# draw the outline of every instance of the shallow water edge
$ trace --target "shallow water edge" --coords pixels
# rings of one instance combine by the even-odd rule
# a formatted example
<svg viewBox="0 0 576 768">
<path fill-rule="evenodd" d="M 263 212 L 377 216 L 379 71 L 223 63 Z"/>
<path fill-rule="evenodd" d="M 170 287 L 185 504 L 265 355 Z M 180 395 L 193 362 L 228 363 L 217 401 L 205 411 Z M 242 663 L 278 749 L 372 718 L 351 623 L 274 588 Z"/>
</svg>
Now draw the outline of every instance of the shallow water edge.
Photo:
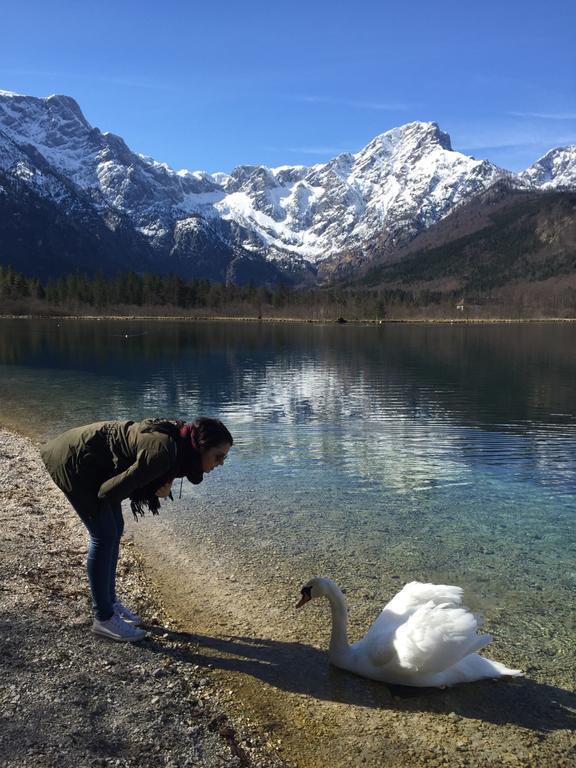
<svg viewBox="0 0 576 768">
<path fill-rule="evenodd" d="M 230 693 L 232 706 L 243 708 L 272 736 L 278 738 L 286 758 L 305 768 L 323 768 L 328 765 L 340 768 L 347 766 L 500 766 L 504 764 L 523 766 L 570 765 L 571 731 L 576 722 L 570 711 L 576 700 L 567 690 L 532 678 L 482 682 L 444 690 L 391 687 L 360 678 L 329 666 L 326 652 L 329 620 L 328 606 L 310 606 L 297 613 L 294 607 L 301 581 L 280 563 L 275 567 L 263 563 L 260 578 L 248 572 L 220 545 L 203 542 L 193 553 L 179 544 L 164 521 L 146 520 L 128 528 L 165 603 L 181 630 L 193 634 L 200 646 L 198 663 L 211 665 Z M 358 622 L 352 621 L 352 632 L 359 633 Z"/>
<path fill-rule="evenodd" d="M 255 576 L 241 570 L 219 540 L 197 545 L 193 553 L 184 549 L 170 530 L 169 519 L 147 518 L 137 524 L 129 521 L 128 535 L 178 632 L 168 631 L 171 637 L 199 646 L 191 662 L 214 673 L 225 693 L 226 706 L 240 714 L 248 713 L 291 764 L 304 768 L 352 766 L 481 766 L 571 766 L 575 747 L 573 735 L 575 700 L 565 689 L 532 679 L 480 683 L 442 691 L 394 689 L 330 668 L 325 654 L 328 612 L 320 607 L 296 614 L 294 607 L 300 577 L 279 563 Z"/>
</svg>

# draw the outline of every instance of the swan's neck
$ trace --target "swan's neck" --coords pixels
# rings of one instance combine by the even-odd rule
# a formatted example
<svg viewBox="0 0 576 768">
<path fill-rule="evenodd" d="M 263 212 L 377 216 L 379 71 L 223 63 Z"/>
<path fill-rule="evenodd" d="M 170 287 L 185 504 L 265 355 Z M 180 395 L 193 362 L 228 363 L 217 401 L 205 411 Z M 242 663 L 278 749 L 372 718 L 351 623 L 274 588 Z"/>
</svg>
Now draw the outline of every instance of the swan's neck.
<svg viewBox="0 0 576 768">
<path fill-rule="evenodd" d="M 329 584 L 326 590 L 326 595 L 330 603 L 332 616 L 332 627 L 329 651 L 330 655 L 341 653 L 349 648 L 347 632 L 347 606 L 345 598 L 340 589 L 334 584 Z"/>
</svg>

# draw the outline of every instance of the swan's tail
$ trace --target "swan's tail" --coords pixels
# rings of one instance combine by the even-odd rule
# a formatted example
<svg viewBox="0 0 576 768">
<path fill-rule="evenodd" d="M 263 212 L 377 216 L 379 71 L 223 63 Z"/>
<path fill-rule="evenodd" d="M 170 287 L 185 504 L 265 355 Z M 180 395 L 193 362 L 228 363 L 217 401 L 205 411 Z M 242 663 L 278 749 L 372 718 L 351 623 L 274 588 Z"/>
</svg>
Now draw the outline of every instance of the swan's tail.
<svg viewBox="0 0 576 768">
<path fill-rule="evenodd" d="M 441 680 L 438 684 L 449 686 L 464 682 L 470 682 L 489 678 L 493 679 L 505 676 L 523 676 L 523 672 L 519 670 L 511 669 L 500 663 L 472 653 L 462 659 L 456 664 L 438 675 Z"/>
<path fill-rule="evenodd" d="M 468 609 L 446 605 L 438 605 L 430 602 L 420 608 L 403 624 L 397 629 L 393 641 L 401 668 L 431 675 L 447 673 L 452 669 L 459 668 L 461 677 L 457 682 L 478 679 L 482 677 L 498 677 L 504 674 L 518 674 L 515 670 L 504 671 L 506 667 L 478 656 L 476 652 L 490 643 L 492 639 L 490 635 L 477 635 L 478 620 Z M 442 684 L 451 685 L 451 680 Z M 476 660 L 468 663 L 468 659 Z"/>
</svg>

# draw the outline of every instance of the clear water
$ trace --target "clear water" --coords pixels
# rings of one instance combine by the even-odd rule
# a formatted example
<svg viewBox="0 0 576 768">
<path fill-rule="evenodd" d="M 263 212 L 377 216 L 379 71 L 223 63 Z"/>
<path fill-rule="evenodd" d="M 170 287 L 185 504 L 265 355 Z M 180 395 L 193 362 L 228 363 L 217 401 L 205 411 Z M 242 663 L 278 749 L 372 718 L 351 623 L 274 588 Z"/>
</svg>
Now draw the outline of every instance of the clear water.
<svg viewBox="0 0 576 768">
<path fill-rule="evenodd" d="M 223 419 L 236 439 L 228 464 L 196 488 L 184 488 L 182 500 L 165 512 L 165 521 L 191 550 L 202 542 L 216 544 L 236 570 L 259 574 L 264 582 L 280 571 L 304 580 L 318 572 L 333 576 L 347 588 L 350 601 L 359 605 L 354 618 L 360 630 L 401 583 L 418 578 L 464 585 L 469 604 L 482 612 L 497 638 L 500 659 L 562 686 L 570 683 L 574 668 L 574 592 L 576 585 L 575 499 L 576 495 L 576 324 L 320 326 L 292 324 L 3 320 L 0 324 L 0 390 L 2 422 L 41 436 L 53 435 L 71 426 L 107 418 L 215 415 Z"/>
</svg>

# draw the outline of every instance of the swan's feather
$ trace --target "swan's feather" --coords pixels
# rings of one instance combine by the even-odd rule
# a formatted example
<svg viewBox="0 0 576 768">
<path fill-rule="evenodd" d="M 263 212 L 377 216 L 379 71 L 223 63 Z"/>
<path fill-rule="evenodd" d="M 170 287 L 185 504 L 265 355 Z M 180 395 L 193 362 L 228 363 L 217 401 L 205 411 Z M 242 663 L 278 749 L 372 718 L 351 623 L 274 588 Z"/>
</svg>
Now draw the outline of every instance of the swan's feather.
<svg viewBox="0 0 576 768">
<path fill-rule="evenodd" d="M 437 585 L 428 583 L 412 582 L 405 585 L 384 607 L 365 635 L 364 642 L 367 649 L 375 664 L 384 663 L 389 653 L 386 649 L 391 644 L 395 630 L 422 606 L 429 603 L 440 604 L 461 605 L 463 590 L 459 587 L 447 585 Z"/>
<path fill-rule="evenodd" d="M 392 612 L 403 615 L 411 614 L 421 606 L 427 603 L 460 605 L 462 601 L 463 589 L 457 586 L 443 585 L 439 585 L 428 583 L 422 583 L 414 581 L 407 584 L 387 603 L 383 610 Z"/>
<path fill-rule="evenodd" d="M 456 663 L 469 654 L 489 644 L 492 639 L 490 635 L 477 635 L 478 623 L 476 617 L 466 609 L 446 604 L 436 605 L 431 601 L 421 607 L 404 623 L 396 630 L 393 642 L 400 666 L 405 669 L 425 673 L 436 673 Z"/>
<path fill-rule="evenodd" d="M 489 679 L 498 678 L 504 676 L 523 676 L 523 672 L 519 670 L 511 669 L 500 663 L 479 655 L 475 653 L 471 653 L 463 658 L 458 662 L 437 676 L 437 685 L 451 686 L 460 683 L 476 681 L 482 679 Z"/>
</svg>

